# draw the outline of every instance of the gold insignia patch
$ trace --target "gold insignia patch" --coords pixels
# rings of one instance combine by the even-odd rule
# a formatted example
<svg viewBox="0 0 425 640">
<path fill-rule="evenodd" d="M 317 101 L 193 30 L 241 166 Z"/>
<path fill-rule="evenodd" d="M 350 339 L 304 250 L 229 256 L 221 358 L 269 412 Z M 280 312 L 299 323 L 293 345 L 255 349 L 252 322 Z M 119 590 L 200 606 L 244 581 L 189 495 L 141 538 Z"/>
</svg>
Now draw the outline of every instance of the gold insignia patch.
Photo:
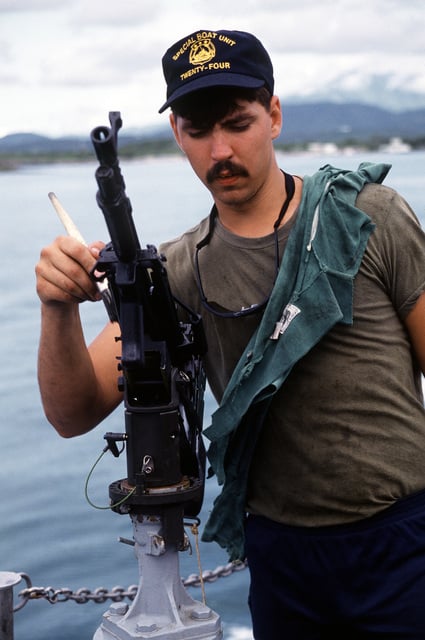
<svg viewBox="0 0 425 640">
<path fill-rule="evenodd" d="M 210 39 L 203 39 L 194 43 L 191 47 L 190 51 L 189 60 L 191 64 L 196 65 L 203 64 L 208 62 L 214 58 L 216 54 L 216 49 L 214 45 Z"/>
</svg>

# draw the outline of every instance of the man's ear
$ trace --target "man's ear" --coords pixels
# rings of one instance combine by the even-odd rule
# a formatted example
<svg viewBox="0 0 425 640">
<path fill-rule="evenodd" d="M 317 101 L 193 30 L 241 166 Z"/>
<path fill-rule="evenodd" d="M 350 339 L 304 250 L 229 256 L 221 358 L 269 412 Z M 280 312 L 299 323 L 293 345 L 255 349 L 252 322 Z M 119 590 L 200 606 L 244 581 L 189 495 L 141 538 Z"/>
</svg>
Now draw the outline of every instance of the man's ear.
<svg viewBox="0 0 425 640">
<path fill-rule="evenodd" d="M 171 126 L 177 144 L 183 152 L 183 150 L 181 144 L 180 138 L 177 125 L 177 118 L 172 112 L 169 117 L 170 126 Z"/>
<path fill-rule="evenodd" d="M 281 131 L 283 119 L 282 114 L 281 105 L 278 96 L 273 96 L 271 102 L 270 107 L 271 127 L 272 139 L 276 139 L 279 135 Z"/>
</svg>

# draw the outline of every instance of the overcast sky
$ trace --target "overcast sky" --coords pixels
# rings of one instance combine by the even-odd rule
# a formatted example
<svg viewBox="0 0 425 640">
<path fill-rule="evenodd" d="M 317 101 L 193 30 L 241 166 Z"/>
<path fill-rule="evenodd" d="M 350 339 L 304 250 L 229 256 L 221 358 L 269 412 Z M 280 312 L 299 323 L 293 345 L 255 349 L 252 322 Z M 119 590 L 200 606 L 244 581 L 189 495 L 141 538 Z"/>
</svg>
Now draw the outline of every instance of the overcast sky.
<svg viewBox="0 0 425 640">
<path fill-rule="evenodd" d="M 277 93 L 281 96 L 304 95 L 346 73 L 355 84 L 361 71 L 390 74 L 395 84 L 401 82 L 413 91 L 425 92 L 425 0 L 244 0 L 65 0 L 0 0 L 0 136 L 15 132 L 30 131 L 54 136 L 68 134 L 88 134 L 93 127 L 106 122 L 109 110 L 121 110 L 125 128 L 164 123 L 168 116 L 156 113 L 166 97 L 161 67 L 161 56 L 170 45 L 195 30 L 239 29 L 253 32 L 263 41 L 274 62 Z"/>
</svg>

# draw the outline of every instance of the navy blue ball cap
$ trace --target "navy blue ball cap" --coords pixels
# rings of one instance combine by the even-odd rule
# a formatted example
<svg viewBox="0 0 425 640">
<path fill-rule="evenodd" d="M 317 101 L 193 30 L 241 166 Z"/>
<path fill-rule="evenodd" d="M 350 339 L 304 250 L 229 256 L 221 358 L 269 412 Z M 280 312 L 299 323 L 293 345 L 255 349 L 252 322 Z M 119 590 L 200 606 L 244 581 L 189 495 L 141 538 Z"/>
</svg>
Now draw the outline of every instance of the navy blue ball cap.
<svg viewBox="0 0 425 640">
<path fill-rule="evenodd" d="M 177 99 L 201 89 L 224 86 L 256 89 L 264 86 L 273 94 L 274 87 L 273 68 L 269 55 L 260 41 L 250 33 L 239 31 L 216 31 L 200 30 L 180 40 L 167 50 L 162 60 L 163 71 L 167 86 L 167 100 L 159 110 L 160 114 Z"/>
</svg>

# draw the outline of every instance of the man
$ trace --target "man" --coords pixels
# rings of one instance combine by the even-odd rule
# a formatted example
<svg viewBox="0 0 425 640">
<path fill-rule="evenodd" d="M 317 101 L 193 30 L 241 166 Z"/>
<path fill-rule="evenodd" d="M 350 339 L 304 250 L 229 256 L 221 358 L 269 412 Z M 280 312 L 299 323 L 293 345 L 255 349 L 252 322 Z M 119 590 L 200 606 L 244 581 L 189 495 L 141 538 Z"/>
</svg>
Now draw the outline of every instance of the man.
<svg viewBox="0 0 425 640">
<path fill-rule="evenodd" d="M 181 237 L 163 245 L 173 293 L 203 316 L 209 346 L 206 363 L 209 382 L 220 406 L 207 433 L 212 441 L 209 456 L 223 488 L 203 535 L 225 546 L 233 559 L 247 556 L 251 574 L 250 604 L 256 640 L 340 638 L 424 639 L 425 635 L 425 418 L 420 377 L 425 370 L 425 237 L 412 211 L 396 192 L 380 185 L 390 167 L 362 164 L 357 171 L 341 171 L 330 166 L 303 180 L 280 171 L 272 146 L 283 125 L 279 99 L 274 94 L 272 62 L 261 43 L 251 34 L 234 31 L 200 31 L 178 41 L 162 58 L 168 97 L 160 112 L 171 106 L 170 122 L 177 142 L 214 199 L 211 215 Z M 42 329 L 39 357 L 39 381 L 46 415 L 61 435 L 71 437 L 92 429 L 122 400 L 116 384 L 117 327 L 111 322 L 86 349 L 77 304 L 98 297 L 89 274 L 102 245 L 97 242 L 87 249 L 71 238 L 62 237 L 43 250 L 37 268 L 37 286 L 42 305 Z"/>
</svg>

